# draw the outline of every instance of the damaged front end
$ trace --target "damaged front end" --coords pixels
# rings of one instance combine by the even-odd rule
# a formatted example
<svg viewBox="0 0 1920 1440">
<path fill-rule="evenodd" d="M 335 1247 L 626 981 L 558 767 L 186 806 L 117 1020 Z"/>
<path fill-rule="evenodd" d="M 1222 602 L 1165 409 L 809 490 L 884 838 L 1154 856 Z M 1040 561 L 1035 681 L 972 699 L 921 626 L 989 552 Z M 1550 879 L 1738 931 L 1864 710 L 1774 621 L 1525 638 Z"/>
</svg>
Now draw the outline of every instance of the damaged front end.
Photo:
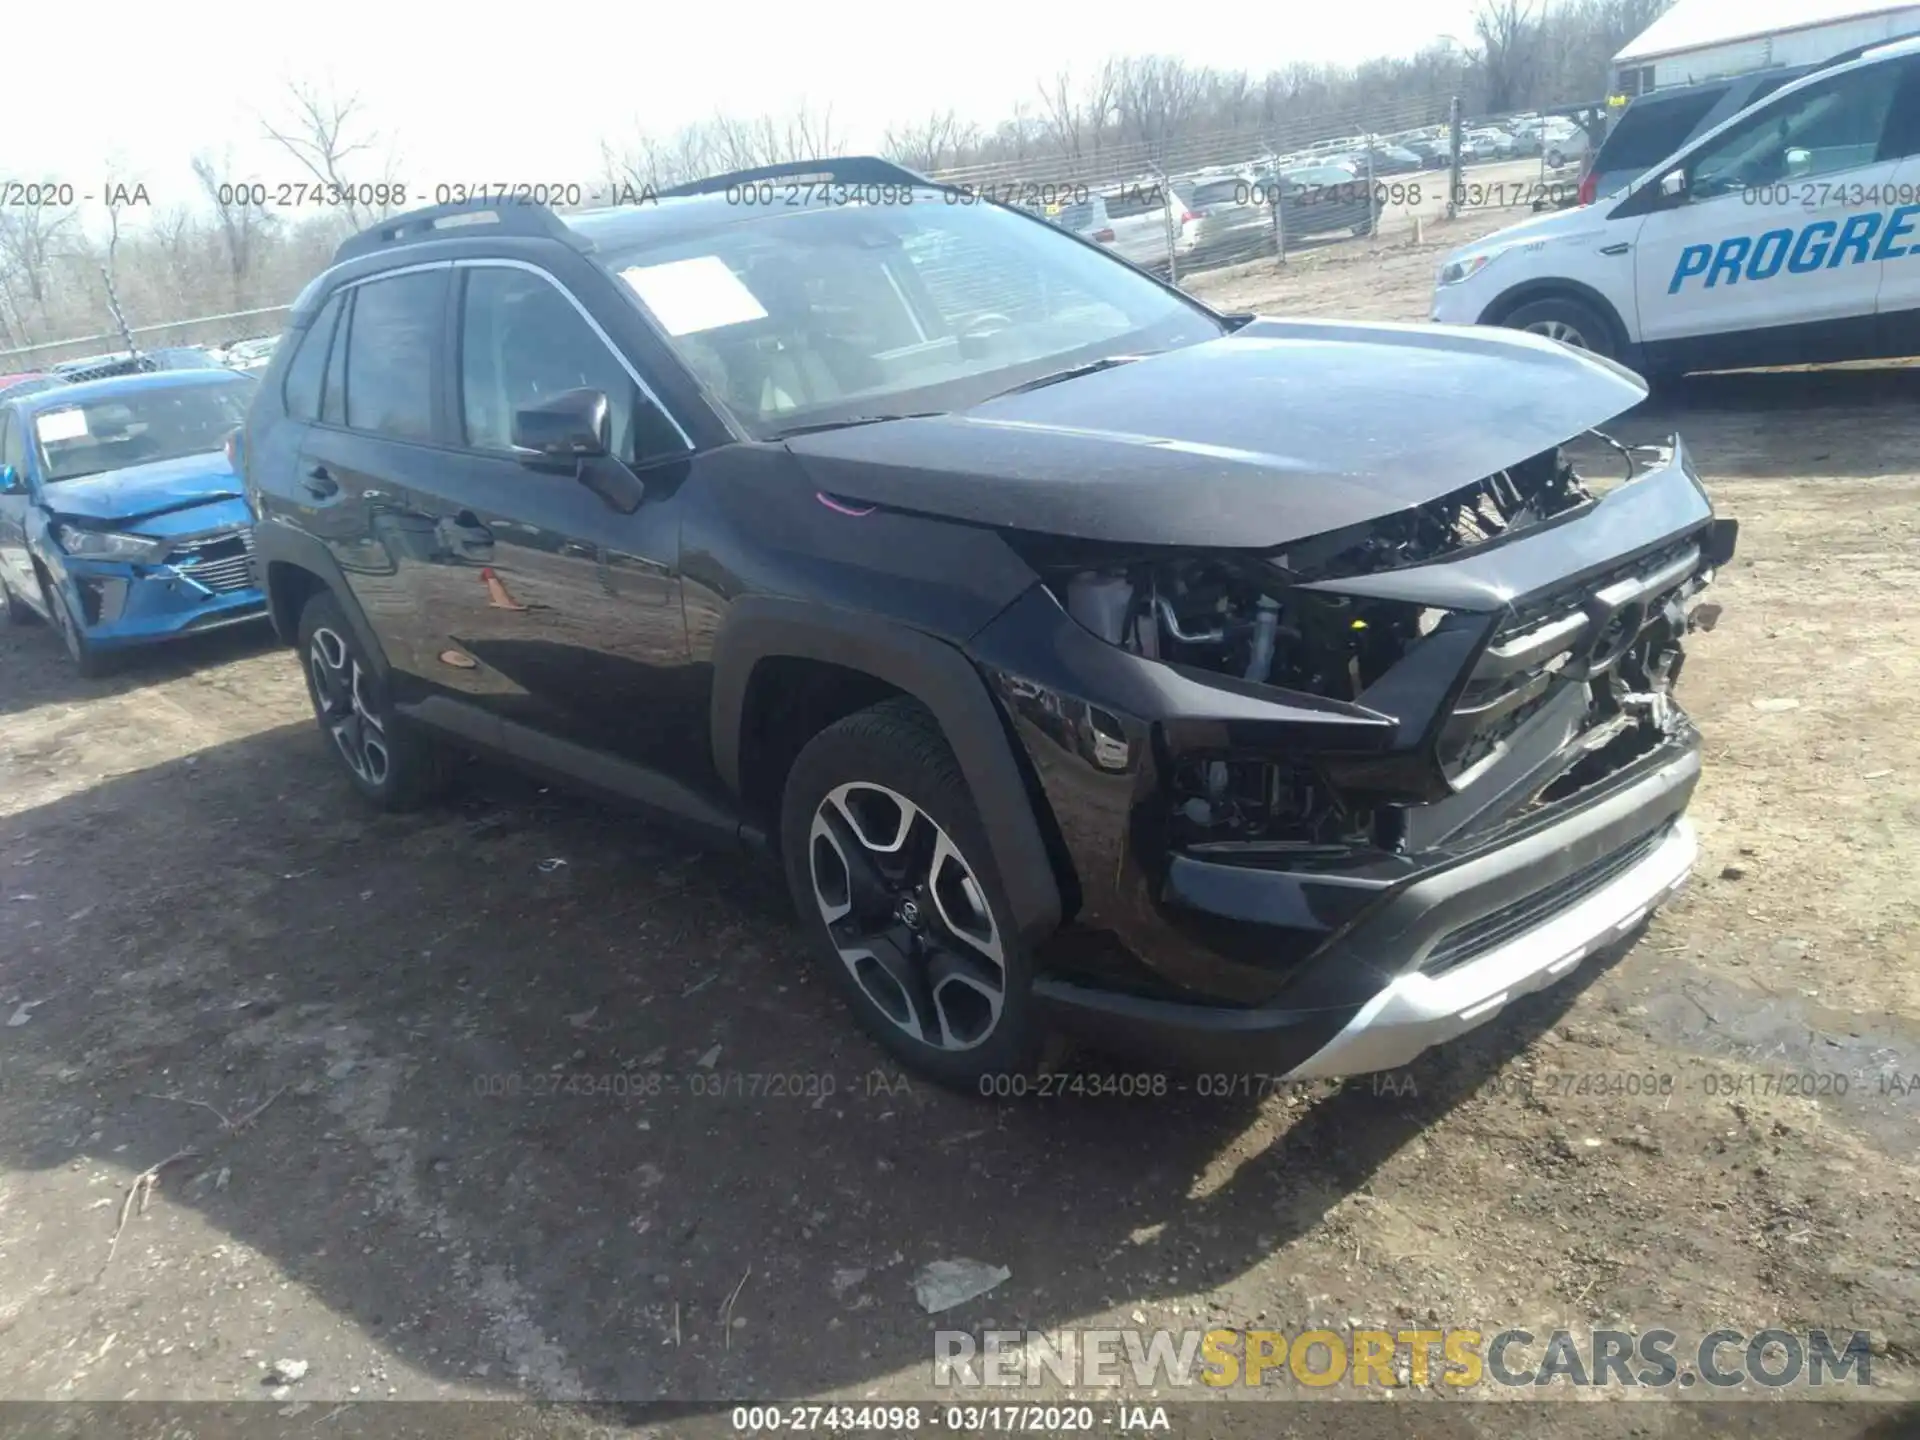
<svg viewBox="0 0 1920 1440">
<path fill-rule="evenodd" d="M 1632 453 L 1599 436 L 1630 473 L 1598 494 L 1558 447 L 1417 506 L 1268 551 L 1187 551 L 1012 538 L 1047 582 L 974 642 L 1019 728 L 1059 827 L 1060 856 L 1079 883 L 1078 912 L 1041 987 L 1071 1010 L 1095 1010 L 1107 1036 L 1143 1006 L 1209 1004 L 1293 1017 L 1294 1051 L 1396 983 L 1489 956 L 1582 907 L 1675 834 L 1698 768 L 1697 737 L 1672 696 L 1690 629 L 1710 628 L 1717 613 L 1701 593 L 1734 550 L 1734 521 L 1718 520 L 1680 442 Z"/>
</svg>

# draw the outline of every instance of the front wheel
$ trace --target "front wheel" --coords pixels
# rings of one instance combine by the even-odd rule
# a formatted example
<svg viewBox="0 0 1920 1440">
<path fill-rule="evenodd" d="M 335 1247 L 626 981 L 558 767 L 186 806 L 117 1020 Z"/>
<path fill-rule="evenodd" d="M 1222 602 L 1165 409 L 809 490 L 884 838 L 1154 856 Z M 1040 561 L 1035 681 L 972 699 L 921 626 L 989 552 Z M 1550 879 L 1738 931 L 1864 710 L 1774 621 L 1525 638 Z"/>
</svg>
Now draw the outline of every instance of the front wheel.
<svg viewBox="0 0 1920 1440">
<path fill-rule="evenodd" d="M 88 640 L 80 621 L 73 613 L 60 588 L 53 583 L 48 575 L 42 572 L 40 579 L 43 601 L 76 672 L 84 678 L 100 678 L 113 672 L 118 658 L 112 651 L 101 650 Z"/>
<path fill-rule="evenodd" d="M 32 608 L 10 588 L 4 578 L 0 578 L 0 609 L 9 625 L 21 627 L 37 617 Z"/>
<path fill-rule="evenodd" d="M 1540 335 L 1578 349 L 1583 349 L 1607 358 L 1615 358 L 1615 345 L 1611 327 L 1591 306 L 1570 297 L 1555 296 L 1523 304 L 1504 318 L 1502 325 Z"/>
<path fill-rule="evenodd" d="M 815 736 L 796 759 L 784 789 L 781 828 L 783 859 L 801 923 L 814 938 L 861 1026 L 902 1062 L 933 1081 L 975 1090 L 991 1075 L 1028 1070 L 1037 1056 L 1040 1030 L 1031 993 L 1031 972 L 974 805 L 947 743 L 929 714 L 915 703 L 897 699 L 851 715 Z"/>
<path fill-rule="evenodd" d="M 298 637 L 311 701 L 319 724 L 355 789 L 366 799 L 386 810 L 413 809 L 444 788 L 448 773 L 444 750 L 393 712 L 383 683 L 363 650 L 337 599 L 323 592 L 308 601 L 301 614 Z"/>
</svg>

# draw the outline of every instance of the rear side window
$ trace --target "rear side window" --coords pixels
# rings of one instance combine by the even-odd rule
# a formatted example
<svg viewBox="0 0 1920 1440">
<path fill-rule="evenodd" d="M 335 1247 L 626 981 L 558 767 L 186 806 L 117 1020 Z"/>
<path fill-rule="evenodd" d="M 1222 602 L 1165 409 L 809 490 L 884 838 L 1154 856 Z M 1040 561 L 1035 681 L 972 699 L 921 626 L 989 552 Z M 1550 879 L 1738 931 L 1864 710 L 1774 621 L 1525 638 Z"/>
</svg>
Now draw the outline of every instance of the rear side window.
<svg viewBox="0 0 1920 1440">
<path fill-rule="evenodd" d="M 407 440 L 434 439 L 433 366 L 443 326 L 447 270 L 435 269 L 375 280 L 358 286 L 346 346 L 345 406 L 347 427 Z"/>
<path fill-rule="evenodd" d="M 310 422 L 320 418 L 322 389 L 334 332 L 343 303 L 342 296 L 336 294 L 319 313 L 306 331 L 288 366 L 283 385 L 283 397 L 287 414 L 293 419 Z"/>
<path fill-rule="evenodd" d="M 1681 147 L 1726 92 L 1726 87 L 1716 87 L 1670 98 L 1640 100 L 1627 108 L 1602 144 L 1593 166 L 1595 172 L 1645 171 Z"/>
<path fill-rule="evenodd" d="M 1192 198 L 1195 205 L 1200 206 L 1229 205 L 1243 202 L 1247 192 L 1246 182 L 1235 178 L 1205 182 L 1194 189 Z"/>
<path fill-rule="evenodd" d="M 12 465 L 18 475 L 24 478 L 26 459 L 24 439 L 25 431 L 23 424 L 4 412 L 0 412 L 0 465 Z"/>
</svg>

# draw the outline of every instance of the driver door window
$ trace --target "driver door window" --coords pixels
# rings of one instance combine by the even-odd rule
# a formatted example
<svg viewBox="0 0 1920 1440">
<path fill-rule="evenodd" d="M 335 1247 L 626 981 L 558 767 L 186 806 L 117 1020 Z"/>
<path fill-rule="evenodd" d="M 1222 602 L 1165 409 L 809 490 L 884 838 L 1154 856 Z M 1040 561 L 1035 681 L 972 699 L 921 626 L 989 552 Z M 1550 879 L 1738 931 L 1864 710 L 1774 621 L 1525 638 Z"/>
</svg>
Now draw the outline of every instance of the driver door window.
<svg viewBox="0 0 1920 1440">
<path fill-rule="evenodd" d="M 1906 67 L 1898 64 L 1881 64 L 1841 75 L 1780 100 L 1701 149 L 1687 162 L 1687 194 L 1697 200 L 1746 191 L 1758 186 L 1817 179 L 1859 169 L 1884 158 L 1883 142 L 1896 91 Z"/>
<path fill-rule="evenodd" d="M 686 450 L 668 418 L 651 403 L 615 355 L 557 287 L 530 271 L 484 265 L 468 272 L 462 308 L 459 366 L 461 412 L 466 445 L 477 450 L 511 455 L 514 413 L 572 389 L 593 389 L 608 395 L 612 454 L 630 467 Z"/>
</svg>

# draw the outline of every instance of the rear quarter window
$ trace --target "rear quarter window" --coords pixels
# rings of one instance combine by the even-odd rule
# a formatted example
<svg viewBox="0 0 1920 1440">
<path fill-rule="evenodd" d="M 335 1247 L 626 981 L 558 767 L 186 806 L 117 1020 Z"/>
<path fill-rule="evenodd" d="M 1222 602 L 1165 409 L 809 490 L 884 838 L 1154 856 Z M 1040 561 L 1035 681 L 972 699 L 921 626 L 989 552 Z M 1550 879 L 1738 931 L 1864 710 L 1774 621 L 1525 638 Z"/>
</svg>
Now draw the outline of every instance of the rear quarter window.
<svg viewBox="0 0 1920 1440">
<path fill-rule="evenodd" d="M 319 419 L 322 387 L 335 328 L 342 305 L 342 295 L 335 295 L 318 314 L 303 336 L 287 368 L 282 393 L 287 414 L 290 418 L 309 422 Z"/>
<path fill-rule="evenodd" d="M 1628 107 L 1606 138 L 1596 156 L 1593 167 L 1596 172 L 1645 171 L 1683 146 L 1699 124 L 1727 93 L 1727 87 L 1716 87 L 1682 96 L 1643 99 Z"/>
</svg>

